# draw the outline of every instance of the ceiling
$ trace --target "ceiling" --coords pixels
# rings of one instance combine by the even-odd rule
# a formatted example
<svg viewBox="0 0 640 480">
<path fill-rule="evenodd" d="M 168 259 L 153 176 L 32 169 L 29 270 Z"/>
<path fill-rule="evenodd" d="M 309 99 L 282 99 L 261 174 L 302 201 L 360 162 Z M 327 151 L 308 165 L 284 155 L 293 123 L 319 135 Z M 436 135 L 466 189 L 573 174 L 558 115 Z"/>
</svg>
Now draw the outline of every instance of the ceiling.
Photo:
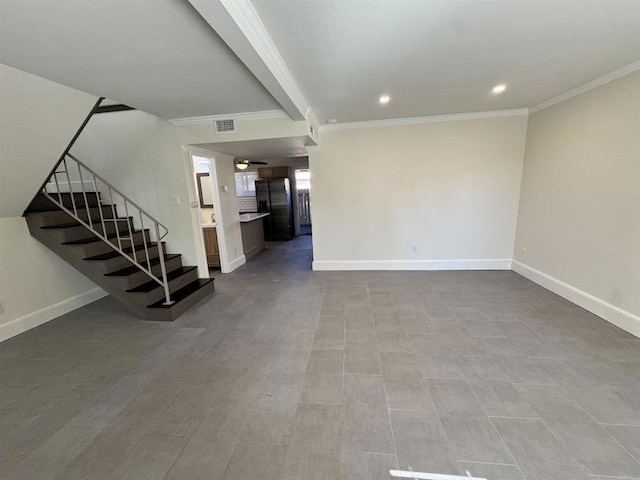
<svg viewBox="0 0 640 480">
<path fill-rule="evenodd" d="M 640 59 L 640 0 L 561 1 L 479 0 L 250 0 L 320 122 L 333 118 L 341 122 L 498 110 L 533 106 Z M 493 86 L 502 82 L 508 83 L 508 89 L 498 97 L 490 93 Z M 391 95 L 391 102 L 382 108 L 376 100 L 383 92 Z"/>
<path fill-rule="evenodd" d="M 266 29 L 319 121 L 335 118 L 340 122 L 374 120 L 531 107 L 640 59 L 640 0 L 250 0 L 229 1 L 201 0 L 198 5 L 253 5 L 260 19 L 252 24 Z M 187 0 L 0 0 L 0 62 L 95 95 L 107 97 L 167 119 L 274 110 L 282 108 L 257 79 L 266 75 L 236 50 L 243 63 Z M 509 85 L 502 95 L 491 95 L 490 88 L 503 81 Z M 383 107 L 376 101 L 383 92 L 391 95 L 391 102 Z"/>
<path fill-rule="evenodd" d="M 74 0 L 0 0 L 0 62 L 19 69 L 98 96 L 105 96 L 167 119 L 230 113 L 279 109 L 279 105 L 187 1 L 177 0 L 120 0 L 98 1 Z"/>
<path fill-rule="evenodd" d="M 197 145 L 199 147 L 234 156 L 240 159 L 258 160 L 306 156 L 308 152 L 305 145 L 314 145 L 314 141 L 308 136 L 295 136 L 291 137 L 275 138 L 255 140 L 223 142 Z"/>
</svg>

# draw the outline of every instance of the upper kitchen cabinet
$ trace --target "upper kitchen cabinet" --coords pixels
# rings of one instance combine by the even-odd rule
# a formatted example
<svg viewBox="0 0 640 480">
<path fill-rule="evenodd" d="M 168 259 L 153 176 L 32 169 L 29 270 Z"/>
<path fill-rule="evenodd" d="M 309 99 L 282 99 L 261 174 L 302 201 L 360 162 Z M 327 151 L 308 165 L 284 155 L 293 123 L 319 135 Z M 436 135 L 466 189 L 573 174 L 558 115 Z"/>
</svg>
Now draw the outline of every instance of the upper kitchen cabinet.
<svg viewBox="0 0 640 480">
<path fill-rule="evenodd" d="M 288 178 L 290 175 L 290 168 L 287 166 L 281 166 L 279 167 L 267 167 L 259 168 L 258 171 L 259 176 L 261 179 L 282 178 Z"/>
</svg>

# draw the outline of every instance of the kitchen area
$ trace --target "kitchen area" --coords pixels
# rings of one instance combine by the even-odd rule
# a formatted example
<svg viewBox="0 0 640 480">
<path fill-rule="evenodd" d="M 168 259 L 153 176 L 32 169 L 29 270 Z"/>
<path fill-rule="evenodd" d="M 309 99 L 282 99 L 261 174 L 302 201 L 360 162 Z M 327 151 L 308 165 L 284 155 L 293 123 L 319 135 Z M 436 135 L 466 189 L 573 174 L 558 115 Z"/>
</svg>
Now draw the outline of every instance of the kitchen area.
<svg viewBox="0 0 640 480">
<path fill-rule="evenodd" d="M 206 254 L 207 264 L 210 269 L 220 269 L 221 265 L 220 252 L 218 237 L 218 225 L 216 221 L 213 201 L 211 197 L 210 174 L 202 172 L 196 174 L 198 192 L 201 217 L 201 223 Z M 240 228 L 243 248 L 243 253 L 247 261 L 264 249 L 264 234 L 263 219 L 269 216 L 269 212 L 252 212 L 239 213 Z"/>
<path fill-rule="evenodd" d="M 213 195 L 218 192 L 236 194 L 236 205 L 244 258 L 248 261 L 257 255 L 268 246 L 265 242 L 286 241 L 303 232 L 310 231 L 310 219 L 308 201 L 308 187 L 300 196 L 296 186 L 296 176 L 308 177 L 308 161 L 307 157 L 253 162 L 246 160 L 234 160 L 235 193 L 231 191 L 232 185 L 215 186 L 204 163 L 199 165 L 194 156 L 195 180 L 199 204 L 201 225 L 207 264 L 210 270 L 221 269 L 221 257 L 220 240 L 224 241 L 224 236 L 218 231 L 220 224 L 216 220 Z"/>
</svg>

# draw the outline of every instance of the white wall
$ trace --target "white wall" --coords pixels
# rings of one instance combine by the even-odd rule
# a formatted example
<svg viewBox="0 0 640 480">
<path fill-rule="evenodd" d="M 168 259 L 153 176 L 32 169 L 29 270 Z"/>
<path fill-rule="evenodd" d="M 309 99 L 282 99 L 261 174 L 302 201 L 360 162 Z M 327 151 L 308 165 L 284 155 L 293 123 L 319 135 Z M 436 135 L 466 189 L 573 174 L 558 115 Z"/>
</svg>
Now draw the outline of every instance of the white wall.
<svg viewBox="0 0 640 480">
<path fill-rule="evenodd" d="M 0 300 L 3 310 L 0 314 L 0 341 L 4 340 L 105 296 L 105 292 L 63 260 L 58 257 L 32 237 L 29 232 L 24 218 L 19 217 L 0 218 Z"/>
<path fill-rule="evenodd" d="M 104 296 L 105 292 L 30 236 L 24 219 L 20 217 L 97 100 L 96 97 L 0 64 L 0 301 L 2 305 L 0 316 L 0 341 L 20 333 Z"/>
<path fill-rule="evenodd" d="M 321 148 L 310 156 L 312 199 L 314 269 L 509 269 L 512 256 L 527 120 L 526 116 L 515 116 L 412 125 L 349 129 L 329 129 L 321 131 Z M 419 253 L 411 254 L 411 245 L 418 245 Z"/>
<path fill-rule="evenodd" d="M 235 169 L 232 156 L 217 154 L 212 154 L 215 158 L 213 165 L 213 177 L 215 192 L 217 199 L 214 203 L 216 210 L 216 222 L 223 235 L 218 234 L 219 248 L 225 252 L 221 252 L 222 272 L 229 273 L 245 263 L 246 259 L 244 255 L 235 183 Z M 226 186 L 228 191 L 224 190 Z"/>
<path fill-rule="evenodd" d="M 0 217 L 13 217 L 21 215 L 64 151 L 75 133 L 91 110 L 97 99 L 93 96 L 7 66 L 0 64 Z"/>
<path fill-rule="evenodd" d="M 72 150 L 78 158 L 169 228 L 169 234 L 165 239 L 169 253 L 182 253 L 184 265 L 196 265 L 195 238 L 192 226 L 188 182 L 193 182 L 185 166 L 185 154 L 176 128 L 166 121 L 141 111 L 127 111 L 95 115 Z M 180 205 L 173 205 L 173 195 L 179 197 Z"/>
<path fill-rule="evenodd" d="M 514 269 L 599 315 L 640 336 L 640 72 L 636 72 L 530 115 L 527 139 L 515 251 Z"/>
</svg>

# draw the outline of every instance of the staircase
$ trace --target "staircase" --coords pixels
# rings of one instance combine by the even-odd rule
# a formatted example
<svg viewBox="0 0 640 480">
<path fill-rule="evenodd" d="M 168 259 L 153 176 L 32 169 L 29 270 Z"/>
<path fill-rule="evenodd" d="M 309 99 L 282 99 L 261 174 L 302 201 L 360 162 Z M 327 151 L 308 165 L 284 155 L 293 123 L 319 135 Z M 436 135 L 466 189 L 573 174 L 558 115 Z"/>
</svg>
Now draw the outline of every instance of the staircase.
<svg viewBox="0 0 640 480">
<path fill-rule="evenodd" d="M 168 233 L 168 229 L 147 212 L 71 154 L 69 150 L 92 115 L 100 112 L 100 100 L 96 105 L 47 179 L 24 213 L 31 235 L 98 285 L 135 314 L 143 319 L 173 321 L 214 291 L 214 280 L 198 278 L 197 266 L 183 266 L 181 254 L 167 254 L 164 238 Z"/>
</svg>

